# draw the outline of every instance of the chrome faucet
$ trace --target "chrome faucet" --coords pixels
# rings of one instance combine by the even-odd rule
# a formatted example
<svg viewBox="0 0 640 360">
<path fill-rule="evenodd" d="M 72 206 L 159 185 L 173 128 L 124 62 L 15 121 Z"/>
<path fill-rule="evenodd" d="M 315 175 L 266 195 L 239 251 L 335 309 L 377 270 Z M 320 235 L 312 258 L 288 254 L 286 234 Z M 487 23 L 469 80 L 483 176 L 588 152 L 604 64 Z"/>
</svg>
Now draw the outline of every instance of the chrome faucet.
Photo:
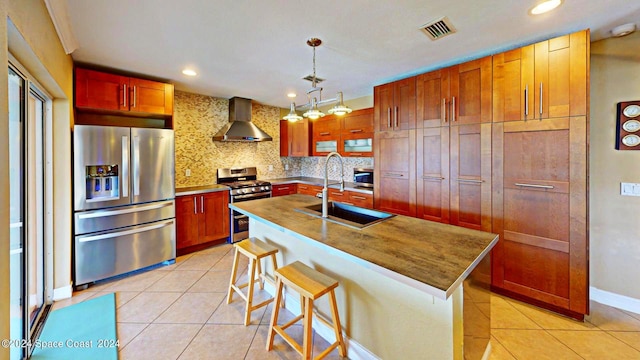
<svg viewBox="0 0 640 360">
<path fill-rule="evenodd" d="M 325 166 L 324 181 L 324 186 L 322 190 L 322 217 L 327 219 L 328 215 L 328 185 L 339 184 L 337 183 L 328 184 L 328 164 L 331 157 L 336 156 L 340 159 L 341 170 L 340 173 L 340 191 L 343 192 L 344 190 L 344 183 L 343 174 L 344 170 L 343 165 L 343 158 L 338 152 L 332 152 L 327 155 Z"/>
</svg>

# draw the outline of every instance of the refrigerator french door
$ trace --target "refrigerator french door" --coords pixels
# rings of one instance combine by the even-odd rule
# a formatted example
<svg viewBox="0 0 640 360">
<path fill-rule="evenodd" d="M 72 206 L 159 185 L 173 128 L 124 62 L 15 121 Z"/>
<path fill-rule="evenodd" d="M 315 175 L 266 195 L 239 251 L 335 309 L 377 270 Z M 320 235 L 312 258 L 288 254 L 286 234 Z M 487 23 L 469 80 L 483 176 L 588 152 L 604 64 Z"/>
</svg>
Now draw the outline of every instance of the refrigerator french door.
<svg viewBox="0 0 640 360">
<path fill-rule="evenodd" d="M 164 129 L 113 127 L 86 125 L 75 125 L 74 133 L 74 279 L 77 286 L 123 274 L 174 259 L 175 255 L 174 153 L 174 130 Z"/>
</svg>

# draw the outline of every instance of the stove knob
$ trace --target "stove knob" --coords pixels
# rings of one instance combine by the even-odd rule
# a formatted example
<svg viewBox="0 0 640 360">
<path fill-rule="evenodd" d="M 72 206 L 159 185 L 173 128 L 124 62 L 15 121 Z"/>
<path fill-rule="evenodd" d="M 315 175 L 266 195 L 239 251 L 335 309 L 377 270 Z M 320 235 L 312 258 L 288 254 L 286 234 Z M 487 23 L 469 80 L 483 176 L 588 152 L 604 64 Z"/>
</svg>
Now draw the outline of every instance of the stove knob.
<svg viewBox="0 0 640 360">
<path fill-rule="evenodd" d="M 249 189 L 245 188 L 241 190 L 243 191 L 242 192 L 245 194 L 247 194 L 249 191 Z"/>
</svg>

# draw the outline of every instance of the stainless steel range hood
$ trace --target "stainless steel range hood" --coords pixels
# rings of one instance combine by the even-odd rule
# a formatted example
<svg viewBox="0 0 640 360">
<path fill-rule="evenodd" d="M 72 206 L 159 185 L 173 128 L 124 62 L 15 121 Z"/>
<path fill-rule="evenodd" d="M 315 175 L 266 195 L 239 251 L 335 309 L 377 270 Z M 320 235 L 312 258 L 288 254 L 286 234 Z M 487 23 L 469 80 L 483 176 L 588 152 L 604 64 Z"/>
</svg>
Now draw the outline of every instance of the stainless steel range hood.
<svg viewBox="0 0 640 360">
<path fill-rule="evenodd" d="M 216 141 L 234 141 L 249 142 L 272 141 L 272 137 L 251 122 L 251 99 L 234 97 L 229 100 L 229 123 L 216 133 L 211 140 Z"/>
</svg>

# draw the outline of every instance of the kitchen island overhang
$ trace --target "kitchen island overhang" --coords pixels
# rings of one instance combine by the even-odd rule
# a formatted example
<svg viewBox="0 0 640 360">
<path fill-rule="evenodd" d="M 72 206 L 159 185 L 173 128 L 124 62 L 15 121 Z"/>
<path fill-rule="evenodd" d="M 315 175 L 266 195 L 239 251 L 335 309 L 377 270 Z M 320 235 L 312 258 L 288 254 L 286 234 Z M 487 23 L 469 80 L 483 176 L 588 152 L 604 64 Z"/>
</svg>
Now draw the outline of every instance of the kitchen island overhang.
<svg viewBox="0 0 640 360">
<path fill-rule="evenodd" d="M 490 313 L 489 294 L 490 269 L 488 265 L 490 251 L 497 241 L 497 235 L 403 216 L 399 216 L 363 229 L 355 229 L 304 214 L 293 209 L 320 203 L 319 199 L 305 195 L 291 195 L 229 205 L 232 209 L 246 214 L 252 223 L 250 235 L 281 248 L 279 263 L 285 264 L 300 260 L 340 281 L 338 307 L 350 345 L 350 357 L 354 358 L 352 351 L 362 348 L 382 358 L 424 356 L 428 354 L 434 358 L 461 358 L 469 345 L 474 343 L 480 358 L 488 354 Z M 466 320 L 468 316 L 482 320 L 481 327 Z M 369 358 L 361 355 L 362 351 L 356 351 L 356 358 Z M 465 287 L 471 287 L 463 294 L 463 281 Z M 483 329 L 482 334 L 478 334 L 479 327 Z"/>
</svg>

